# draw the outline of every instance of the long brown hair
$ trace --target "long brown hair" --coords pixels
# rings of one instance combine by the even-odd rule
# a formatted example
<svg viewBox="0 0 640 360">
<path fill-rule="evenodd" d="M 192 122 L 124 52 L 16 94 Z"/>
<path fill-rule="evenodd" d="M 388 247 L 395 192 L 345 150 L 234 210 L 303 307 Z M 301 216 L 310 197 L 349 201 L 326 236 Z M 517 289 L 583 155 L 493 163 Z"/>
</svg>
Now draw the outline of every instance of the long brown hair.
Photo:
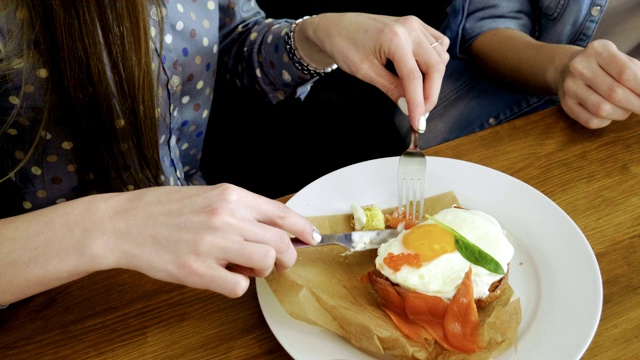
<svg viewBox="0 0 640 360">
<path fill-rule="evenodd" d="M 16 62 L 21 62 L 20 75 L 25 79 L 35 73 L 34 63 L 47 70 L 48 74 L 41 116 L 41 130 L 53 122 L 64 125 L 74 140 L 74 155 L 78 164 L 79 181 L 81 185 L 92 177 L 97 191 L 118 191 L 161 184 L 161 173 L 157 130 L 158 108 L 156 87 L 161 63 L 151 59 L 152 54 L 160 58 L 161 50 L 152 53 L 148 0 L 1 0 L 1 11 L 15 11 L 21 22 L 20 31 L 8 37 L 0 50 L 0 74 L 4 80 L 16 70 Z M 161 13 L 161 0 L 151 0 L 151 4 Z M 9 124 L 19 118 L 19 106 L 9 120 Z M 38 144 L 37 136 L 27 157 L 32 156 Z M 158 30 L 162 31 L 162 16 L 158 16 Z M 26 161 L 22 161 L 9 175 L 18 170 Z"/>
</svg>

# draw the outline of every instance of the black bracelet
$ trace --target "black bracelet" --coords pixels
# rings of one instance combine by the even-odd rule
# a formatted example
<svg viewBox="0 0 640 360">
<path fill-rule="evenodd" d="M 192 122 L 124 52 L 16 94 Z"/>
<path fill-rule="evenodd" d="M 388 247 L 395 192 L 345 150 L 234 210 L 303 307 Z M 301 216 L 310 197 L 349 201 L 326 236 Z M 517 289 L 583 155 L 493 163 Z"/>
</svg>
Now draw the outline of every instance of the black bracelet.
<svg viewBox="0 0 640 360">
<path fill-rule="evenodd" d="M 299 19 L 292 23 L 285 35 L 285 47 L 288 55 L 294 66 L 305 75 L 313 77 L 320 77 L 334 70 L 338 67 L 337 64 L 333 64 L 333 65 L 324 69 L 315 68 L 306 63 L 300 56 L 294 42 L 295 29 L 296 29 L 298 23 L 311 17 L 310 16 L 306 16 Z"/>
</svg>

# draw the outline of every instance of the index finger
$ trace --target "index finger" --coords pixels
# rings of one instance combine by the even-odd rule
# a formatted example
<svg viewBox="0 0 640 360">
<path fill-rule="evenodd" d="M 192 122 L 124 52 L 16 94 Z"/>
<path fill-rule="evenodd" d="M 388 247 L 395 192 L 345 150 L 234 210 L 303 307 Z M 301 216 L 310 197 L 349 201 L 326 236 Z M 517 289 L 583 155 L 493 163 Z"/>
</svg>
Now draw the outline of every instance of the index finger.
<svg viewBox="0 0 640 360">
<path fill-rule="evenodd" d="M 285 204 L 277 200 L 273 200 L 256 194 L 260 198 L 260 202 L 265 203 L 259 207 L 262 211 L 256 215 L 256 219 L 263 223 L 283 230 L 309 244 L 316 244 L 319 240 L 319 234 L 314 231 L 314 227 L 310 220 L 295 211 Z"/>
</svg>

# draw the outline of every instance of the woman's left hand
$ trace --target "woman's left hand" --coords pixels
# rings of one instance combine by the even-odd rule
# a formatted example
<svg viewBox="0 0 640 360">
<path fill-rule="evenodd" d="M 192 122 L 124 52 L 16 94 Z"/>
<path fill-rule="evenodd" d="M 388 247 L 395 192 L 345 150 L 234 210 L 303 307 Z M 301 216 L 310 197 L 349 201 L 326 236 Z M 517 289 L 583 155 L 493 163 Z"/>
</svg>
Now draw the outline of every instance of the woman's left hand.
<svg viewBox="0 0 640 360">
<path fill-rule="evenodd" d="M 557 91 L 562 107 L 566 113 L 584 126 L 592 129 L 605 127 L 613 121 L 618 121 L 627 119 L 631 113 L 640 113 L 640 61 L 618 50 L 614 43 L 608 40 L 599 39 L 590 43 L 576 54 L 563 68 Z"/>
<path fill-rule="evenodd" d="M 381 89 L 396 103 L 402 98 L 406 99 L 410 119 L 413 127 L 417 130 L 421 130 L 418 125 L 419 119 L 433 109 L 437 102 L 446 66 L 449 60 L 447 49 L 449 45 L 449 39 L 414 16 L 395 17 L 360 13 L 328 13 L 306 19 L 298 24 L 295 40 L 301 57 L 310 64 L 319 68 L 325 68 L 335 63 L 343 70 Z M 397 75 L 386 67 L 388 61 L 392 61 Z"/>
</svg>

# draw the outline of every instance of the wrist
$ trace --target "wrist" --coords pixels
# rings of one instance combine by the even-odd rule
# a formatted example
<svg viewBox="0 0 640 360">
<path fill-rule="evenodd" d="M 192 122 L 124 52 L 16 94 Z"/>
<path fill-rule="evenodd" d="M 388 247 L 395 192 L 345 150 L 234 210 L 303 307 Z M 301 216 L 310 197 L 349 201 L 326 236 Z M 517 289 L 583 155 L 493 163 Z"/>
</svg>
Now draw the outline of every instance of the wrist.
<svg viewBox="0 0 640 360">
<path fill-rule="evenodd" d="M 315 44 L 309 41 L 309 31 L 312 26 L 309 21 L 317 16 L 306 16 L 293 22 L 285 35 L 285 47 L 290 60 L 297 69 L 306 75 L 314 77 L 322 76 L 336 69 L 337 65 L 333 61 L 326 53 Z M 304 26 L 299 26 L 304 22 Z"/>
<path fill-rule="evenodd" d="M 86 214 L 90 214 L 91 218 L 84 221 L 87 227 L 79 227 L 80 232 L 78 236 L 86 240 L 83 250 L 89 266 L 93 267 L 92 271 L 105 270 L 120 267 L 118 240 L 117 229 L 119 228 L 116 215 L 118 211 L 113 209 L 118 207 L 118 199 L 122 197 L 122 193 L 114 193 L 112 194 L 101 194 L 85 197 L 77 200 L 87 203 L 84 206 L 88 207 Z"/>
<path fill-rule="evenodd" d="M 551 66 L 547 67 L 546 81 L 549 91 L 554 95 L 558 96 L 569 71 L 570 64 L 583 49 L 582 47 L 571 45 L 560 45 L 552 44 L 547 46 L 557 47 Z"/>
</svg>

